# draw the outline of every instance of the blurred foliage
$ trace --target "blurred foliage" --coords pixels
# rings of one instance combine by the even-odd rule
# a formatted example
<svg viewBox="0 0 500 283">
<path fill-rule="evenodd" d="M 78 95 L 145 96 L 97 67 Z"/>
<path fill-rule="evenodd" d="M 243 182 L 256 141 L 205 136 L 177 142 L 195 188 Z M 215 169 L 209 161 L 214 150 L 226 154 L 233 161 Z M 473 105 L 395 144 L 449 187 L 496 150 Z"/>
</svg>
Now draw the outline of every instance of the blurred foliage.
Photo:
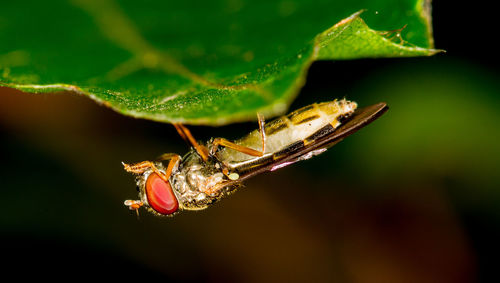
<svg viewBox="0 0 500 283">
<path fill-rule="evenodd" d="M 498 171 L 500 164 L 500 148 L 498 144 L 500 133 L 498 129 L 500 101 L 496 95 L 499 88 L 497 80 L 491 75 L 477 69 L 474 65 L 453 66 L 457 63 L 449 62 L 444 66 L 432 66 L 432 72 L 426 73 L 427 65 L 417 66 L 418 70 L 402 69 L 400 73 L 396 72 L 389 77 L 385 76 L 373 75 L 367 83 L 360 87 L 360 91 L 374 93 L 375 97 L 380 97 L 382 93 L 392 93 L 390 103 L 392 107 L 390 115 L 396 119 L 387 118 L 379 123 L 378 134 L 367 137 L 369 145 L 356 152 L 357 157 L 372 156 L 372 160 L 361 163 L 366 169 L 365 180 L 381 182 L 379 181 L 396 176 L 398 182 L 405 178 L 424 176 L 445 178 L 449 176 L 456 182 L 465 188 L 474 188 L 474 195 L 495 194 L 499 196 L 500 178 Z M 410 77 L 415 72 L 419 77 Z"/>
<path fill-rule="evenodd" d="M 124 114 L 161 121 L 197 124 L 226 124 L 236 121 L 255 119 L 257 110 L 269 116 L 283 113 L 304 84 L 307 71 L 312 61 L 377 57 L 402 57 L 434 55 L 433 42 L 429 1 L 421 0 L 334 1 L 316 0 L 251 1 L 233 0 L 199 1 L 60 0 L 47 2 L 31 1 L 1 3 L 0 16 L 0 84 L 29 92 L 72 91 L 89 97 Z M 382 33 L 372 29 L 395 31 Z M 361 14 L 361 9 L 369 9 Z"/>
</svg>

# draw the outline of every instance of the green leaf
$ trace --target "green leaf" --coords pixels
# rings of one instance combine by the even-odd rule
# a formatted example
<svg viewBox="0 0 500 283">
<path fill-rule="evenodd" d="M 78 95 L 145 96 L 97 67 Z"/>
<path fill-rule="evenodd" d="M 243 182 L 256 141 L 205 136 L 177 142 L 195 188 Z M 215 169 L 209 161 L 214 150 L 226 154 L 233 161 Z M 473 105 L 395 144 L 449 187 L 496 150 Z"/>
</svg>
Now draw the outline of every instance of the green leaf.
<svg viewBox="0 0 500 283">
<path fill-rule="evenodd" d="M 153 1 L 111 0 L 33 1 L 6 1 L 0 10 L 0 85 L 35 93 L 61 91 L 70 91 L 85 95 L 123 114 L 160 121 L 193 124 L 223 124 L 241 120 L 255 119 L 256 111 L 269 116 L 283 113 L 304 84 L 307 71 L 314 60 L 333 60 L 375 57 L 400 57 L 432 55 L 439 51 L 433 49 L 429 1 L 423 0 L 331 1 L 311 0 L 253 1 L 231 0 L 195 1 Z M 379 32 L 375 30 L 395 30 L 392 32 Z"/>
</svg>

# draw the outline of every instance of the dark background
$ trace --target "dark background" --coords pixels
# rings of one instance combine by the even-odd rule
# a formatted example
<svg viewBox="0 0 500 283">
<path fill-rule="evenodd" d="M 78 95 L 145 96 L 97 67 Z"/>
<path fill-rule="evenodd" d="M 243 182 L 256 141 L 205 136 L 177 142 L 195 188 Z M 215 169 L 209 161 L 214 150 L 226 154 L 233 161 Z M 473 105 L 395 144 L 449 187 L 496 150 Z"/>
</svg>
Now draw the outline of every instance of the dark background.
<svg viewBox="0 0 500 283">
<path fill-rule="evenodd" d="M 425 58 L 364 60 L 314 63 L 310 70 L 307 83 L 290 109 L 345 96 L 363 106 L 385 100 L 392 108 L 382 118 L 318 157 L 250 180 L 244 189 L 204 211 L 183 213 L 173 218 L 156 218 L 142 211 L 140 220 L 123 206 L 123 200 L 136 197 L 133 177 L 122 170 L 120 162 L 151 159 L 163 152 L 185 153 L 187 147 L 170 125 L 124 117 L 83 97 L 57 94 L 32 95 L 0 87 L 0 177 L 2 181 L 2 212 L 0 216 L 0 234 L 2 245 L 2 276 L 13 275 L 17 278 L 142 280 L 271 281 L 391 282 L 497 282 L 500 207 L 499 87 L 494 27 L 494 10 L 475 3 L 460 4 L 455 1 L 433 1 L 435 45 L 447 53 Z M 193 134 L 203 140 L 215 136 L 236 138 L 257 127 L 256 122 L 220 127 L 191 127 Z"/>
</svg>

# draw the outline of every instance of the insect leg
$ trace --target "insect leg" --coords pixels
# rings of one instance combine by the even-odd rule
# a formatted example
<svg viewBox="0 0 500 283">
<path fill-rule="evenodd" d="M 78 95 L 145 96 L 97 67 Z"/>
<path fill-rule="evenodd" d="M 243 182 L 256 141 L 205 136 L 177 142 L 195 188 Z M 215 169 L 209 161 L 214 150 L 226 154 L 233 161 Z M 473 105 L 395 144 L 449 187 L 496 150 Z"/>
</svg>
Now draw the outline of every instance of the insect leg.
<svg viewBox="0 0 500 283">
<path fill-rule="evenodd" d="M 266 153 L 265 152 L 266 137 L 265 130 L 265 122 L 264 117 L 262 114 L 258 113 L 257 114 L 259 126 L 259 130 L 261 135 L 262 141 L 262 154 Z"/>
<path fill-rule="evenodd" d="M 138 216 L 139 216 L 138 209 L 144 205 L 144 203 L 140 200 L 125 200 L 123 204 L 129 208 L 129 210 L 135 210 L 137 215 Z"/>
<path fill-rule="evenodd" d="M 212 196 L 217 195 L 220 191 L 222 189 L 233 182 L 229 181 L 226 181 L 228 182 L 223 182 L 218 184 L 215 186 L 208 189 L 203 192 L 206 194 Z"/>
<path fill-rule="evenodd" d="M 239 145 L 232 142 L 226 139 L 222 138 L 215 138 L 213 141 L 211 149 L 211 154 L 215 154 L 216 151 L 219 146 L 223 146 L 252 156 L 259 156 L 257 157 L 263 156 L 264 153 L 261 151 L 255 150 L 251 148 Z"/>
<path fill-rule="evenodd" d="M 168 182 L 168 180 L 176 163 L 177 163 L 180 158 L 180 156 L 176 154 L 165 154 L 159 157 L 159 161 L 166 160 L 170 159 L 170 161 L 165 172 L 165 173 L 160 172 L 156 166 L 153 161 L 144 161 L 137 163 L 133 164 L 129 164 L 123 163 L 125 171 L 137 174 L 141 174 L 145 172 L 150 169 L 157 174 L 166 182 Z"/>
<path fill-rule="evenodd" d="M 122 162 L 123 165 L 125 170 L 128 172 L 136 174 L 141 174 L 151 168 L 154 172 L 156 168 L 156 167 L 153 162 L 149 161 L 143 161 L 138 163 L 132 164 L 127 164 Z"/>
<path fill-rule="evenodd" d="M 173 123 L 174 126 L 181 137 L 187 142 L 192 145 L 200 156 L 201 156 L 204 161 L 208 161 L 208 151 L 205 146 L 198 144 L 198 143 L 194 138 L 188 129 L 183 125 L 179 123 Z"/>
<path fill-rule="evenodd" d="M 215 154 L 219 146 L 223 146 L 252 156 L 256 156 L 260 157 L 264 155 L 265 151 L 266 136 L 264 128 L 265 123 L 264 118 L 261 114 L 257 114 L 258 118 L 259 126 L 259 131 L 261 135 L 262 141 L 262 151 L 260 151 L 244 146 L 239 145 L 232 142 L 226 139 L 222 138 L 216 138 L 214 139 L 210 148 L 210 154 L 213 155 Z"/>
<path fill-rule="evenodd" d="M 164 175 L 167 181 L 169 179 L 174 167 L 180 159 L 180 157 L 179 155 L 170 153 L 171 154 L 165 154 L 161 156 L 160 155 L 161 160 L 166 160 L 170 159 L 170 160 L 165 173 Z"/>
</svg>

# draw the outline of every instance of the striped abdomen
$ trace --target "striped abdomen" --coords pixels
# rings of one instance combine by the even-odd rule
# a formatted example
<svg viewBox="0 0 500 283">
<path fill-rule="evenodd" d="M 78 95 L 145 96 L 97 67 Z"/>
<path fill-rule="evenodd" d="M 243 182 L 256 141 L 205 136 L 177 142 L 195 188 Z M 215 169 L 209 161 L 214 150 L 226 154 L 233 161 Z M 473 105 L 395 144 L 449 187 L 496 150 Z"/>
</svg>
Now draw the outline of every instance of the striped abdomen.
<svg viewBox="0 0 500 283">
<path fill-rule="evenodd" d="M 339 126 L 341 118 L 346 117 L 353 113 L 357 106 L 356 102 L 351 102 L 344 99 L 330 102 L 316 103 L 297 110 L 285 116 L 280 117 L 270 122 L 265 124 L 266 142 L 266 148 L 265 155 L 272 154 L 279 151 L 296 142 L 304 140 L 317 132 L 325 126 L 329 124 L 335 128 Z M 224 148 L 218 152 L 217 157 L 222 161 L 228 163 L 239 162 L 257 158 L 228 148 Z M 262 148 L 262 142 L 261 135 L 257 129 L 246 136 L 236 141 L 237 144 L 255 149 L 260 151 Z"/>
</svg>

